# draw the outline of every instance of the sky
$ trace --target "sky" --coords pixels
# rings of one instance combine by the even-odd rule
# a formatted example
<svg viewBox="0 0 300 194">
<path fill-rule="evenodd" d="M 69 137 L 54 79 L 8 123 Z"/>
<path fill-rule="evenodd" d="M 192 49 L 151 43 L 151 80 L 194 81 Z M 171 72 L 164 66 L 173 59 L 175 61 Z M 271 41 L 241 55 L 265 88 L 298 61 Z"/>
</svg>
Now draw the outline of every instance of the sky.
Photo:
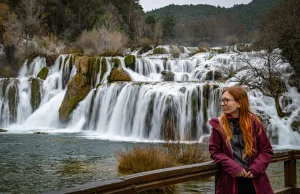
<svg viewBox="0 0 300 194">
<path fill-rule="evenodd" d="M 217 6 L 226 7 L 226 8 L 231 7 L 236 4 L 247 4 L 251 2 L 253 0 L 140 0 L 140 3 L 143 8 L 145 12 L 154 9 L 160 8 L 171 4 L 179 5 L 194 4 L 194 5 L 201 4 L 205 4 Z"/>
</svg>

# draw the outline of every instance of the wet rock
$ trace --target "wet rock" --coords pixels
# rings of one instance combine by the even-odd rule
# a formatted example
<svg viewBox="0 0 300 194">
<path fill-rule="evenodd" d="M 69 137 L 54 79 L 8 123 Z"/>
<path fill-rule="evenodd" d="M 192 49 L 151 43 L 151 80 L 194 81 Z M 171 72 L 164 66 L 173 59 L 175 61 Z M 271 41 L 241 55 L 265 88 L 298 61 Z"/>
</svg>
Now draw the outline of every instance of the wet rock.
<svg viewBox="0 0 300 194">
<path fill-rule="evenodd" d="M 125 60 L 125 66 L 129 68 L 134 71 L 135 69 L 136 57 L 133 55 L 130 55 L 126 56 L 124 60 Z"/>
<path fill-rule="evenodd" d="M 45 80 L 47 77 L 49 70 L 47 67 L 43 67 L 37 75 L 37 77 L 43 80 Z"/>
<path fill-rule="evenodd" d="M 132 81 L 132 80 L 128 72 L 126 72 L 123 68 L 119 67 L 113 67 L 111 71 L 109 76 L 108 77 L 108 81 L 109 83 L 117 81 Z"/>
<path fill-rule="evenodd" d="M 207 72 L 205 80 L 218 80 L 222 78 L 222 73 L 220 71 L 212 70 Z"/>
<path fill-rule="evenodd" d="M 32 134 L 38 134 L 36 135 L 45 134 L 49 134 L 45 132 L 35 132 Z"/>
<path fill-rule="evenodd" d="M 33 78 L 32 77 L 31 90 L 31 103 L 33 111 L 35 111 L 39 106 L 41 101 L 40 84 L 40 83 L 39 79 Z"/>
<path fill-rule="evenodd" d="M 14 80 L 12 84 L 9 84 L 8 93 L 9 108 L 10 114 L 10 122 L 15 122 L 17 117 L 18 98 L 18 89 L 17 84 L 18 84 L 17 80 Z"/>
<path fill-rule="evenodd" d="M 114 66 L 112 67 L 120 67 L 121 64 L 121 60 L 118 58 L 113 58 L 113 62 Z"/>
<path fill-rule="evenodd" d="M 298 92 L 300 92 L 300 78 L 298 77 L 294 74 L 290 76 L 288 82 L 290 86 L 295 87 L 296 87 Z"/>
<path fill-rule="evenodd" d="M 89 68 L 90 70 L 89 65 L 90 65 L 89 63 L 89 59 L 91 59 L 87 56 L 83 56 L 81 57 L 75 57 L 75 65 L 77 70 L 77 74 L 79 72 L 84 75 L 88 75 L 89 73 Z"/>
<path fill-rule="evenodd" d="M 101 67 L 100 79 L 100 83 L 101 82 L 104 76 L 107 71 L 107 62 L 105 57 L 103 57 L 101 61 L 101 65 L 100 63 Z"/>
<path fill-rule="evenodd" d="M 85 98 L 89 92 L 91 88 L 91 81 L 89 57 L 84 56 L 82 57 L 76 57 L 75 62 L 75 64 L 77 69 L 77 73 L 75 75 L 68 84 L 67 86 L 67 90 L 62 103 L 59 109 L 59 117 L 62 122 L 67 121 L 71 112 L 75 109 L 79 102 Z"/>
<path fill-rule="evenodd" d="M 173 72 L 169 71 L 163 71 L 161 72 L 162 76 L 162 80 L 165 81 L 174 81 L 174 77 L 175 75 Z"/>
<path fill-rule="evenodd" d="M 291 127 L 293 131 L 298 131 L 296 132 L 300 133 L 300 116 L 296 116 L 296 118 L 295 116 L 291 124 Z"/>
<path fill-rule="evenodd" d="M 0 128 L 0 132 L 7 132 L 7 130 L 3 129 Z"/>
</svg>

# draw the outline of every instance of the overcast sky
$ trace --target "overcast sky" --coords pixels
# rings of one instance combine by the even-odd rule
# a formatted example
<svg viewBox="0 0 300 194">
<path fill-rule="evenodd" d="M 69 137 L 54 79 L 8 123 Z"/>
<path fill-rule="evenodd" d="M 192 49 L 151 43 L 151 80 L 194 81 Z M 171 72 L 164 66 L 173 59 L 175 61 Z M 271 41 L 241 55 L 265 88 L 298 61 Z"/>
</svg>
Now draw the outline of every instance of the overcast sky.
<svg viewBox="0 0 300 194">
<path fill-rule="evenodd" d="M 192 4 L 196 5 L 197 4 L 207 4 L 216 6 L 227 7 L 231 7 L 235 4 L 247 4 L 251 2 L 253 0 L 140 0 L 140 3 L 146 13 L 146 11 L 150 11 L 153 9 L 159 8 L 172 4 L 181 5 Z"/>
</svg>

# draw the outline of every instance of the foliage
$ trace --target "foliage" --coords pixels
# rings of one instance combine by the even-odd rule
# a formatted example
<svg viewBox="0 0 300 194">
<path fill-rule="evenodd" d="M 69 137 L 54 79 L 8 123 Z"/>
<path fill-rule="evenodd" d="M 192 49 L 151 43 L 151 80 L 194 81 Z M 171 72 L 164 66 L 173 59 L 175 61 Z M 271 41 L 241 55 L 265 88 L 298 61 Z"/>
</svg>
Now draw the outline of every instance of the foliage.
<svg viewBox="0 0 300 194">
<path fill-rule="evenodd" d="M 257 42 L 258 45 L 269 50 L 272 50 L 279 47 L 282 51 L 282 55 L 291 65 L 294 69 L 297 76 L 300 77 L 300 27 L 299 29 L 300 17 L 299 13 L 300 11 L 300 1 L 290 0 L 282 0 L 279 5 L 275 7 L 264 17 Z"/>
<path fill-rule="evenodd" d="M 128 40 L 127 36 L 122 32 L 120 31 L 113 31 L 108 29 L 104 26 L 103 26 L 98 29 L 95 28 L 90 31 L 84 31 L 78 39 L 76 43 L 77 46 L 83 50 L 86 55 L 102 55 L 108 52 L 119 53 L 121 56 L 124 50 Z"/>
<path fill-rule="evenodd" d="M 197 46 L 199 42 L 208 42 L 209 44 L 218 46 L 224 44 L 232 43 L 232 37 L 236 37 L 234 41 L 249 42 L 252 40 L 252 35 L 257 28 L 261 17 L 280 0 L 261 0 L 259 1 L 253 1 L 247 5 L 236 5 L 232 8 L 224 8 L 207 5 L 171 5 L 146 13 L 146 18 L 151 15 L 155 15 L 159 16 L 161 23 L 164 23 L 164 18 L 170 15 L 176 18 L 176 24 L 174 28 L 172 41 L 167 41 L 169 42 L 187 46 Z M 164 37 L 164 41 L 169 40 Z M 166 30 L 163 24 L 164 30 Z"/>
<path fill-rule="evenodd" d="M 167 15 L 163 20 L 162 22 L 163 32 L 163 38 L 167 41 L 173 39 L 175 36 L 174 32 L 174 28 L 176 24 L 176 20 L 175 16 L 171 15 Z"/>
</svg>

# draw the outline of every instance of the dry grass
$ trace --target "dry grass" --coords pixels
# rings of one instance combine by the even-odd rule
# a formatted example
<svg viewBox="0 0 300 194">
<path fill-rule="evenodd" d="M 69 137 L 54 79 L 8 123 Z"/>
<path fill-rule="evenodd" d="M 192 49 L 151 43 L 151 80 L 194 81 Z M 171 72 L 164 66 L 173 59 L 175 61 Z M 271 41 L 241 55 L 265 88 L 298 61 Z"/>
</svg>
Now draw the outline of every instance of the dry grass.
<svg viewBox="0 0 300 194">
<path fill-rule="evenodd" d="M 117 157 L 119 162 L 118 169 L 119 173 L 124 174 L 130 174 L 148 171 L 158 169 L 176 166 L 185 165 L 204 162 L 209 160 L 209 155 L 207 151 L 199 144 L 184 144 L 178 142 L 174 143 L 167 143 L 162 145 L 156 146 L 152 145 L 147 147 L 142 147 L 134 146 L 133 149 L 126 152 L 122 152 L 118 153 Z"/>
<path fill-rule="evenodd" d="M 146 147 L 140 147 L 134 146 L 133 149 L 126 152 L 122 152 L 118 153 L 117 157 L 119 162 L 118 169 L 119 173 L 124 174 L 132 174 L 142 172 L 159 169 L 164 168 L 171 167 L 176 165 L 173 161 L 168 158 L 168 155 L 164 154 L 164 151 L 162 147 L 156 147 L 152 146 Z"/>
<path fill-rule="evenodd" d="M 167 150 L 169 158 L 172 158 L 172 160 L 176 161 L 176 165 L 186 165 L 198 163 L 205 162 L 209 160 L 209 154 L 207 150 L 204 149 L 202 145 L 197 143 L 189 144 L 183 144 L 179 142 L 175 142 L 177 143 L 168 143 L 163 146 L 167 148 Z"/>
</svg>

